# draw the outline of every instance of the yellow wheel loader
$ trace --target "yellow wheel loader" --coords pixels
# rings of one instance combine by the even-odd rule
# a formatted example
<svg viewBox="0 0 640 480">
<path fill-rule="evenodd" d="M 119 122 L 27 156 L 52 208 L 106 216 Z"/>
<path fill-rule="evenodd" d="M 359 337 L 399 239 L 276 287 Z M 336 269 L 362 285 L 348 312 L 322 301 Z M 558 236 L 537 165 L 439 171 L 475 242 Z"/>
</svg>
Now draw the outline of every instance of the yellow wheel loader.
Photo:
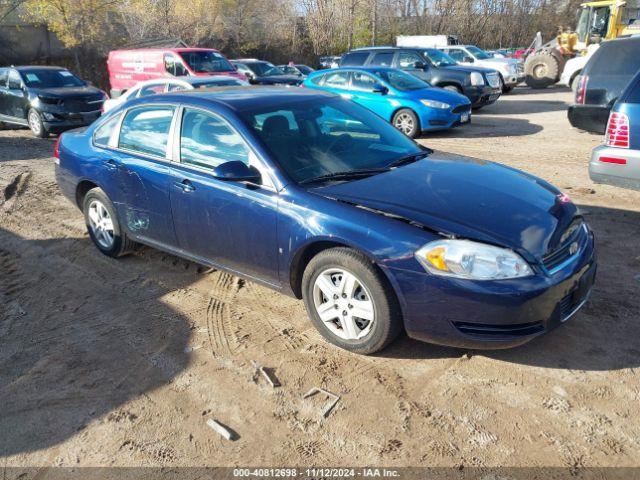
<svg viewBox="0 0 640 480">
<path fill-rule="evenodd" d="M 525 72 L 527 85 L 536 89 L 545 88 L 559 81 L 566 61 L 576 56 L 585 54 L 589 45 L 598 44 L 603 41 L 636 34 L 640 34 L 640 0 L 602 0 L 583 3 L 580 9 L 580 14 L 575 31 L 560 27 L 556 38 L 543 46 L 540 32 L 532 45 L 534 52 L 525 59 Z"/>
</svg>

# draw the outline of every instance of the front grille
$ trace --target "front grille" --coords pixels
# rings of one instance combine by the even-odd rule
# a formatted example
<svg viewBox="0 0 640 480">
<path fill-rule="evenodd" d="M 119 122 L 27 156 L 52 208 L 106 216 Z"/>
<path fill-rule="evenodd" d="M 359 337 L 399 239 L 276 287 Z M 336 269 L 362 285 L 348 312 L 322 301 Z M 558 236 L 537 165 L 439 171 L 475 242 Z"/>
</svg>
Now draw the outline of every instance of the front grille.
<svg viewBox="0 0 640 480">
<path fill-rule="evenodd" d="M 67 111 L 76 113 L 83 112 L 90 112 L 100 110 L 103 102 L 101 97 L 88 97 L 86 98 L 73 98 L 64 100 L 64 106 Z"/>
<path fill-rule="evenodd" d="M 546 254 L 543 258 L 543 263 L 545 268 L 552 273 L 556 269 L 564 263 L 579 253 L 583 249 L 588 237 L 586 227 L 584 223 L 580 221 L 578 228 L 556 249 Z M 577 248 L 577 250 L 572 251 L 572 248 Z"/>
<path fill-rule="evenodd" d="M 456 106 L 452 111 L 452 113 L 459 114 L 466 112 L 467 112 L 470 110 L 470 106 L 468 105 L 458 105 L 460 106 Z"/>
<path fill-rule="evenodd" d="M 518 62 L 517 65 L 517 73 L 520 74 L 524 73 L 524 64 L 522 62 Z"/>
<path fill-rule="evenodd" d="M 496 337 L 518 337 L 532 335 L 542 332 L 544 330 L 544 326 L 542 322 L 536 322 L 516 324 L 499 325 L 485 324 L 478 324 L 466 322 L 453 322 L 454 325 L 461 333 L 473 336 Z"/>
<path fill-rule="evenodd" d="M 493 73 L 489 73 L 491 74 L 487 74 L 487 80 L 489 85 L 493 88 L 497 88 L 500 86 L 500 82 L 497 74 Z"/>
</svg>

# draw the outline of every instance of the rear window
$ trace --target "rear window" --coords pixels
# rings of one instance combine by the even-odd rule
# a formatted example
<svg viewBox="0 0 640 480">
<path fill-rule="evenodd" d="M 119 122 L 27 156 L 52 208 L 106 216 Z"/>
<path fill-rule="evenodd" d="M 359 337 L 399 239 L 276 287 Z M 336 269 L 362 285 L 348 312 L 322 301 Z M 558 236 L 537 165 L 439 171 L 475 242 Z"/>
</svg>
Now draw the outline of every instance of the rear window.
<svg viewBox="0 0 640 480">
<path fill-rule="evenodd" d="M 631 82 L 626 93 L 626 97 L 623 102 L 636 104 L 640 104 L 640 75 L 636 75 L 636 76 Z"/>
<path fill-rule="evenodd" d="M 364 65 L 369 55 L 369 52 L 352 52 L 346 54 L 342 59 L 339 66 L 359 66 Z"/>
<path fill-rule="evenodd" d="M 638 49 L 640 49 L 640 42 L 634 40 L 630 41 L 617 41 L 609 43 L 603 43 L 589 63 L 588 68 L 588 75 L 626 75 L 631 76 L 636 74 L 640 69 L 640 55 L 638 55 Z"/>
</svg>

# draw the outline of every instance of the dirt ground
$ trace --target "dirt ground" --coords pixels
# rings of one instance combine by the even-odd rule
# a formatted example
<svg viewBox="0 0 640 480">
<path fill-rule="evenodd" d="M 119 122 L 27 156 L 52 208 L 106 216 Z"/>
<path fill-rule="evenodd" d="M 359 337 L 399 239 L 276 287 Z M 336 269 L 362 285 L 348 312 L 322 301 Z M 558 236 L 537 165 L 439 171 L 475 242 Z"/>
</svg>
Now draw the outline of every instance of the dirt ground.
<svg viewBox="0 0 640 480">
<path fill-rule="evenodd" d="M 148 247 L 120 261 L 101 256 L 88 239 L 80 212 L 59 194 L 53 175 L 52 140 L 36 140 L 26 130 L 4 130 L 0 134 L 0 466 L 277 466 L 281 465 L 354 466 L 640 466 L 640 420 L 637 413 L 640 394 L 640 193 L 591 183 L 587 170 L 589 152 L 602 138 L 571 129 L 565 113 L 572 94 L 560 88 L 543 91 L 518 90 L 474 115 L 473 124 L 450 132 L 426 136 L 420 141 L 436 149 L 497 161 L 531 172 L 561 187 L 580 205 L 596 234 L 600 259 L 597 283 L 590 303 L 567 324 L 526 346 L 509 351 L 479 352 L 442 348 L 402 338 L 375 358 L 352 355 L 326 344 L 307 319 L 302 303 L 219 271 L 211 271 Z M 316 385 L 342 396 L 334 412 L 322 419 L 323 398 L 303 400 L 302 395 Z M 236 431 L 236 441 L 225 441 L 205 424 L 212 417 Z M 283 386 L 275 389 L 255 374 L 253 362 L 273 369 Z"/>
</svg>

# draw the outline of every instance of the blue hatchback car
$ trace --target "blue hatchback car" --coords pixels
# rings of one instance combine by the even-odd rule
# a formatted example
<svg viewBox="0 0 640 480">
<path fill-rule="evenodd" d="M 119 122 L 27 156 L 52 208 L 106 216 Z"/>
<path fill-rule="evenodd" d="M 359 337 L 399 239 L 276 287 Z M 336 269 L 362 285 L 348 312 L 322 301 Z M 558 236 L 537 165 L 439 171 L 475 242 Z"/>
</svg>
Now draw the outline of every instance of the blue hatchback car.
<svg viewBox="0 0 640 480">
<path fill-rule="evenodd" d="M 467 96 L 439 88 L 435 88 L 426 82 L 410 74 L 398 69 L 381 67 L 352 67 L 314 72 L 303 82 L 303 86 L 336 93 L 367 108 L 393 124 L 398 129 L 413 139 L 423 132 L 448 129 L 471 121 L 471 104 Z"/>
<path fill-rule="evenodd" d="M 528 174 L 490 162 L 466 158 L 443 158 L 420 146 L 367 109 L 337 96 L 312 90 L 271 87 L 241 87 L 215 91 L 195 91 L 150 96 L 128 102 L 85 129 L 64 133 L 56 146 L 56 177 L 62 193 L 82 210 L 91 239 L 102 253 L 114 257 L 125 255 L 139 242 L 203 264 L 220 268 L 304 300 L 311 320 L 324 337 L 340 347 L 359 353 L 374 353 L 389 344 L 402 329 L 416 339 L 460 347 L 499 348 L 520 345 L 568 320 L 585 302 L 593 285 L 596 266 L 593 235 L 574 204 L 555 187 Z"/>
</svg>

